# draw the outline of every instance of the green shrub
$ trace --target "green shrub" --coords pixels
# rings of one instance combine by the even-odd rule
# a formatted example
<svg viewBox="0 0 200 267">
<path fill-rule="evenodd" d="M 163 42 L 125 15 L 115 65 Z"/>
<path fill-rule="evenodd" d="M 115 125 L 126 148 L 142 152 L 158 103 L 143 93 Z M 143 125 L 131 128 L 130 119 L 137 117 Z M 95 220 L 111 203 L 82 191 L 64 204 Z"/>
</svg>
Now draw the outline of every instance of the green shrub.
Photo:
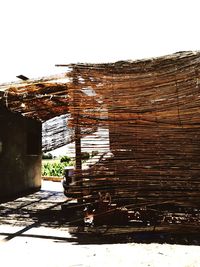
<svg viewBox="0 0 200 267">
<path fill-rule="evenodd" d="M 82 152 L 81 155 L 81 159 L 84 160 L 88 160 L 90 158 L 90 154 L 87 152 Z"/>
<path fill-rule="evenodd" d="M 44 163 L 42 167 L 42 176 L 63 176 L 64 168 L 67 166 L 73 166 L 73 162 L 68 163 L 66 162 L 61 162 L 63 163 L 57 162 L 52 162 L 54 163 L 46 162 L 48 163 Z"/>
<path fill-rule="evenodd" d="M 61 164 L 62 162 L 66 162 L 69 163 L 71 160 L 71 158 L 67 156 L 62 156 L 60 160 Z"/>
<path fill-rule="evenodd" d="M 42 159 L 53 159 L 53 155 L 50 153 L 43 153 L 42 155 Z"/>
</svg>

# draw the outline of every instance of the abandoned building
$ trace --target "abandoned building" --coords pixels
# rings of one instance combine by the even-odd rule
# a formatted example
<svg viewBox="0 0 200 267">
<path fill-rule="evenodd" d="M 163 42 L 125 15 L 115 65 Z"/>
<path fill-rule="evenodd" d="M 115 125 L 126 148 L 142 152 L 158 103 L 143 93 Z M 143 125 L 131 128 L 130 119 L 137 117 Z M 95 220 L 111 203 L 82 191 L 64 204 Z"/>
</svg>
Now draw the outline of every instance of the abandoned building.
<svg viewBox="0 0 200 267">
<path fill-rule="evenodd" d="M 134 61 L 122 61 L 114 63 L 98 64 L 81 64 L 59 65 L 65 73 L 57 76 L 47 77 L 37 80 L 27 80 L 17 83 L 0 85 L 1 124 L 0 137 L 0 197 L 6 197 L 40 187 L 41 157 L 41 123 L 58 116 L 65 119 L 66 123 L 60 123 L 60 119 L 43 132 L 45 137 L 53 136 L 48 146 L 48 140 L 44 143 L 43 150 L 54 149 L 75 140 L 76 160 L 75 173 L 76 179 L 69 192 L 83 198 L 89 194 L 109 193 L 116 202 L 129 204 L 137 202 L 160 203 L 168 201 L 198 205 L 200 197 L 200 179 L 199 175 L 200 167 L 200 52 L 181 52 L 164 57 Z M 84 136 L 91 135 L 91 141 L 87 146 L 98 151 L 97 142 L 104 146 L 104 142 L 95 137 L 95 133 L 100 129 L 107 132 L 107 142 L 104 151 L 99 153 L 99 157 L 95 164 L 86 169 L 82 169 L 81 152 L 84 147 L 81 141 Z"/>
</svg>

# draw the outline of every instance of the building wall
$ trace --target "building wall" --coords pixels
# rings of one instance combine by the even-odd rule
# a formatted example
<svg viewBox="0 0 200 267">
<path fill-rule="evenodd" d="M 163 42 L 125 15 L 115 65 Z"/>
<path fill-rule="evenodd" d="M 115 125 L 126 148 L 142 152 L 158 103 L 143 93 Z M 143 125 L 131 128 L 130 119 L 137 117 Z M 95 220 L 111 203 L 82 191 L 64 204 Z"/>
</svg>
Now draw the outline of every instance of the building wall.
<svg viewBox="0 0 200 267">
<path fill-rule="evenodd" d="M 29 191 L 39 189 L 41 185 L 41 123 L 37 121 L 31 119 L 25 118 L 20 115 L 12 113 L 4 109 L 0 109 L 0 178 L 0 199 L 8 198 L 16 196 L 24 193 Z"/>
</svg>

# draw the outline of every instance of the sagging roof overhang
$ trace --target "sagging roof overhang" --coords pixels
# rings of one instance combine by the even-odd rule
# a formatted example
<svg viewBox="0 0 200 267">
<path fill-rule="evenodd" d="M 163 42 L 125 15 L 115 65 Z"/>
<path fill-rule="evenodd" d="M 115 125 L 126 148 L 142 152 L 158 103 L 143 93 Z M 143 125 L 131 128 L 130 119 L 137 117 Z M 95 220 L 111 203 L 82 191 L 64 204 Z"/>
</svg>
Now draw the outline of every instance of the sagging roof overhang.
<svg viewBox="0 0 200 267">
<path fill-rule="evenodd" d="M 159 104 L 169 105 L 173 97 L 176 98 L 175 93 L 183 83 L 188 83 L 184 91 L 179 92 L 179 101 L 182 101 L 185 94 L 188 98 L 191 93 L 190 88 L 198 88 L 199 80 L 200 52 L 182 52 L 162 57 L 135 61 L 121 61 L 113 63 L 99 64 L 79 64 L 57 65 L 66 67 L 66 73 L 55 76 L 47 77 L 37 80 L 30 80 L 18 83 L 6 84 L 0 85 L 0 103 L 12 111 L 21 113 L 22 115 L 38 119 L 44 121 L 62 114 L 82 113 L 84 110 L 102 106 L 102 100 L 106 107 L 114 94 L 121 94 L 122 98 L 121 102 L 122 106 L 126 105 L 127 100 L 122 92 L 133 94 L 139 102 L 135 105 L 134 110 L 142 114 L 152 111 L 152 105 L 156 103 Z M 159 95 L 163 94 L 161 99 Z M 151 95 L 151 101 L 148 100 Z M 162 93 L 165 89 L 165 94 Z"/>
<path fill-rule="evenodd" d="M 23 82 L 7 84 L 0 86 L 0 97 L 1 105 L 5 106 L 9 109 L 14 112 L 18 112 L 25 116 L 37 119 L 38 120 L 44 121 L 56 116 L 63 114 L 68 113 L 68 102 L 67 87 L 66 83 L 59 82 L 60 77 L 48 78 L 36 80 L 30 80 Z"/>
<path fill-rule="evenodd" d="M 67 71 L 63 74 L 44 78 L 37 80 L 27 80 L 18 83 L 6 84 L 0 85 L 0 105 L 5 106 L 12 111 L 21 113 L 24 116 L 34 118 L 43 122 L 60 115 L 67 114 L 69 118 L 67 126 L 72 129 L 78 124 L 81 129 L 81 135 L 91 131 L 89 130 L 99 126 L 108 127 L 117 121 L 128 121 L 131 126 L 136 125 L 144 125 L 148 130 L 148 125 L 157 124 L 172 127 L 178 127 L 181 125 L 188 128 L 198 126 L 200 122 L 199 110 L 200 102 L 200 51 L 194 52 L 181 52 L 162 57 L 156 58 L 133 61 L 121 61 L 113 63 L 97 64 L 61 64 Z"/>
</svg>

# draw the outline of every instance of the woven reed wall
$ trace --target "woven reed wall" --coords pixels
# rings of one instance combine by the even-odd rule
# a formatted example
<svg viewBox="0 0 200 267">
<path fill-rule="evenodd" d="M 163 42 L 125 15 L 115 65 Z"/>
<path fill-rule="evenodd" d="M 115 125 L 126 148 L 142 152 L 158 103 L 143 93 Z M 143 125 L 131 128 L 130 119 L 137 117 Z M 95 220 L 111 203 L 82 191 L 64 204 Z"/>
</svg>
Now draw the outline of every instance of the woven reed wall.
<svg viewBox="0 0 200 267">
<path fill-rule="evenodd" d="M 76 77 L 76 88 L 71 93 L 75 102 L 71 112 L 76 119 L 73 126 L 82 128 L 95 124 L 109 130 L 109 147 L 98 163 L 88 171 L 84 171 L 84 176 L 91 179 L 91 185 L 95 192 L 101 191 L 110 192 L 116 198 L 126 201 L 149 201 L 158 202 L 168 200 L 180 202 L 198 202 L 200 195 L 200 180 L 199 176 L 200 164 L 200 86 L 200 59 L 199 54 L 180 54 L 168 58 L 136 62 L 119 62 L 112 65 L 78 65 L 72 67 L 71 78 Z M 89 102 L 82 99 L 79 94 L 85 90 L 90 90 Z M 91 136 L 91 143 L 95 147 L 95 143 Z"/>
</svg>

